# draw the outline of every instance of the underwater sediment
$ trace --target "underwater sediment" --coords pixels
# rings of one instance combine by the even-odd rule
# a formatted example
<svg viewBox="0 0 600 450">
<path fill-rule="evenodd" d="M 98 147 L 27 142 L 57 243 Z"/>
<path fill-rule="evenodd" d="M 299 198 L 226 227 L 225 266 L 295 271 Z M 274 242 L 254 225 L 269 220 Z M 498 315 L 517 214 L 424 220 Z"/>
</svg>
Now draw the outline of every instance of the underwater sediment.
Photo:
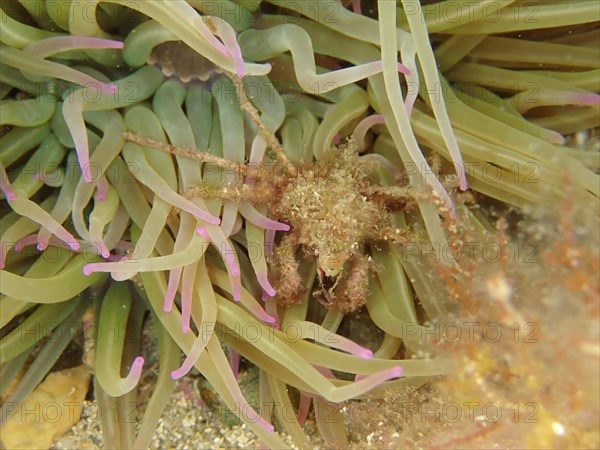
<svg viewBox="0 0 600 450">
<path fill-rule="evenodd" d="M 598 445 L 598 319 L 598 264 L 600 81 L 600 9 L 596 1 L 296 1 L 278 0 L 150 1 L 4 1 L 0 3 L 0 92 L 1 232 L 0 243 L 0 384 L 2 425 L 23 415 L 19 406 L 70 352 L 73 366 L 83 364 L 93 375 L 93 397 L 102 411 L 125 411 L 137 402 L 140 379 L 152 371 L 156 382 L 143 415 L 134 410 L 135 420 L 101 418 L 104 448 L 147 448 L 178 381 L 186 375 L 201 376 L 230 411 L 257 436 L 263 448 L 312 448 L 317 444 L 302 428 L 307 419 L 316 423 L 322 444 L 332 448 L 489 445 L 593 448 Z M 256 372 L 257 401 L 248 401 L 237 380 L 250 367 Z M 158 355 L 149 368 L 144 331 L 150 323 Z"/>
</svg>

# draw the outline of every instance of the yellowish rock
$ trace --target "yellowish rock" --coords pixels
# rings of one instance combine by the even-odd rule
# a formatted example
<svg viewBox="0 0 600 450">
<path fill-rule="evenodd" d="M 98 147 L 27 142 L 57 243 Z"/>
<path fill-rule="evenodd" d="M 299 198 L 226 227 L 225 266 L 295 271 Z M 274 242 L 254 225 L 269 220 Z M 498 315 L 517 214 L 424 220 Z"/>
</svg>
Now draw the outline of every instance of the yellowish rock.
<svg viewBox="0 0 600 450">
<path fill-rule="evenodd" d="M 7 449 L 48 449 L 56 439 L 65 434 L 81 417 L 83 405 L 90 383 L 90 372 L 84 365 L 76 367 L 49 374 L 45 379 L 24 402 L 13 407 L 14 413 L 2 428 L 1 436 L 3 443 Z"/>
</svg>

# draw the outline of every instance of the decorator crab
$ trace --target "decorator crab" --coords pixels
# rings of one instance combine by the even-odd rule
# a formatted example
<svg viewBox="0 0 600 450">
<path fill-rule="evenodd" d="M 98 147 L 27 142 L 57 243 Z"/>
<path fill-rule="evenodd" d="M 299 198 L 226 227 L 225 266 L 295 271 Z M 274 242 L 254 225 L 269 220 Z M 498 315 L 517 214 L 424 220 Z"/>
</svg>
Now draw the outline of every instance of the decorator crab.
<svg viewBox="0 0 600 450">
<path fill-rule="evenodd" d="M 125 133 L 124 138 L 144 146 L 158 148 L 170 153 L 195 159 L 214 165 L 225 171 L 234 171 L 241 176 L 218 185 L 207 183 L 188 187 L 185 198 L 209 198 L 250 203 L 256 207 L 267 207 L 270 216 L 280 222 L 278 230 L 288 231 L 273 246 L 269 256 L 272 272 L 271 278 L 279 303 L 297 303 L 306 289 L 299 271 L 300 259 L 312 260 L 316 262 L 319 287 L 314 296 L 326 306 L 341 312 L 351 312 L 364 305 L 368 292 L 369 275 L 375 267 L 368 252 L 368 245 L 381 241 L 404 242 L 399 228 L 393 227 L 390 213 L 404 205 L 410 196 L 407 188 L 383 185 L 382 179 L 387 177 L 380 170 L 384 160 L 379 161 L 374 155 L 360 156 L 353 137 L 341 145 L 332 147 L 321 160 L 314 162 L 290 162 L 277 138 L 261 121 L 258 114 L 246 96 L 240 79 L 232 74 L 226 74 L 234 83 L 242 108 L 251 118 L 273 152 L 271 163 L 256 165 L 235 163 L 213 155 L 208 151 L 202 152 L 192 149 L 165 144 L 130 133 Z"/>
</svg>

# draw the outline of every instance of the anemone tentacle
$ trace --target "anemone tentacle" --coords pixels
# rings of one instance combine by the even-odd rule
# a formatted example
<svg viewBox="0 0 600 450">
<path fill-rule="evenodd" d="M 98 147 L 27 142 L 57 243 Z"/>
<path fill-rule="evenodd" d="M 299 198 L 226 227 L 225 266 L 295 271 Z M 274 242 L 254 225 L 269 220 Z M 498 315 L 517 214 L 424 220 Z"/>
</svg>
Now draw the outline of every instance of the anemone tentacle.
<svg viewBox="0 0 600 450">
<path fill-rule="evenodd" d="M 532 270 L 550 268 L 564 286 L 576 284 L 584 296 L 598 286 L 581 271 L 597 267 L 595 248 L 581 246 L 574 210 L 585 209 L 596 222 L 600 216 L 597 139 L 600 77 L 596 1 L 520 2 L 513 0 L 470 2 L 319 0 L 302 1 L 92 0 L 73 2 L 43 0 L 2 3 L 0 42 L 0 308 L 1 415 L 3 427 L 14 413 L 8 405 L 25 400 L 76 336 L 83 335 L 82 361 L 94 374 L 94 394 L 102 413 L 105 448 L 145 448 L 151 445 L 160 416 L 179 380 L 197 370 L 248 429 L 258 436 L 261 448 L 306 448 L 317 445 L 303 428 L 312 411 L 325 446 L 346 447 L 357 444 L 343 426 L 362 402 L 387 400 L 457 370 L 471 380 L 481 368 L 474 362 L 457 369 L 450 343 L 436 337 L 436 329 L 497 308 L 502 329 L 521 331 L 525 319 L 516 302 L 528 291 L 516 281 L 523 266 L 507 260 L 507 227 L 498 214 L 519 222 L 528 210 L 555 205 L 565 194 L 576 206 L 564 206 L 562 221 L 532 230 L 538 235 L 555 226 L 563 239 Z M 107 420 L 109 409 L 136 405 L 137 387 L 157 371 L 156 385 L 136 436 L 135 422 Z M 465 246 L 490 243 L 502 250 L 496 262 L 464 261 Z M 260 404 L 258 408 L 239 384 L 249 367 L 257 368 Z M 145 347 L 148 315 L 158 342 L 158 362 Z M 511 380 L 513 368 L 503 361 L 492 374 Z M 545 404 L 544 419 L 557 431 L 551 405 Z M 586 354 L 597 350 L 586 341 L 573 346 Z M 477 386 L 490 388 L 485 375 L 477 374 Z M 587 302 L 568 306 L 587 311 Z M 498 20 L 487 20 L 493 7 Z"/>
</svg>

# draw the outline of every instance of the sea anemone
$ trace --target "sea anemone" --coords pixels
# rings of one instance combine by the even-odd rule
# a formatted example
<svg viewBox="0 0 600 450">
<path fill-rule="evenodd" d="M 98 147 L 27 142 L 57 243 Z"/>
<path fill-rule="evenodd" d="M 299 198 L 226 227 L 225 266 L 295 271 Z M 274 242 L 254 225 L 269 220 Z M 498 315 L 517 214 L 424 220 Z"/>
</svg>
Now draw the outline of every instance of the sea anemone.
<svg viewBox="0 0 600 450">
<path fill-rule="evenodd" d="M 425 267 L 421 250 L 427 246 L 457 254 L 464 241 L 459 229 L 470 229 L 472 239 L 489 240 L 495 228 L 476 203 L 489 202 L 521 208 L 552 205 L 569 178 L 573 193 L 598 215 L 598 153 L 566 147 L 565 135 L 599 126 L 598 61 L 594 23 L 598 21 L 597 3 L 580 0 L 563 3 L 526 2 L 312 1 L 47 1 L 1 4 L 0 147 L 2 206 L 0 249 L 1 387 L 3 423 L 44 377 L 81 327 L 94 352 L 85 358 L 94 372 L 94 395 L 102 409 L 121 408 L 133 400 L 144 369 L 140 337 L 145 319 L 151 317 L 160 355 L 158 381 L 137 434 L 133 422 L 102 420 L 106 448 L 147 448 L 177 380 L 195 367 L 267 448 L 287 447 L 273 425 L 275 418 L 297 448 L 309 445 L 301 426 L 311 401 L 338 403 L 369 395 L 382 397 L 402 386 L 418 386 L 453 369 L 450 360 L 423 336 L 432 322 L 444 323 L 457 317 L 459 292 L 435 291 L 434 282 L 461 271 L 457 259 L 447 258 Z M 368 319 L 386 336 L 377 349 L 337 333 L 344 316 L 365 305 Z M 240 355 L 260 369 L 260 407 L 256 412 L 244 397 L 236 380 Z M 345 429 L 317 414 L 320 433 L 330 445 L 347 446 Z M 282 409 L 292 403 L 297 415 L 291 418 Z M 8 384 L 25 367 L 15 388 Z M 300 401 L 292 401 L 290 387 L 298 392 Z"/>
</svg>

